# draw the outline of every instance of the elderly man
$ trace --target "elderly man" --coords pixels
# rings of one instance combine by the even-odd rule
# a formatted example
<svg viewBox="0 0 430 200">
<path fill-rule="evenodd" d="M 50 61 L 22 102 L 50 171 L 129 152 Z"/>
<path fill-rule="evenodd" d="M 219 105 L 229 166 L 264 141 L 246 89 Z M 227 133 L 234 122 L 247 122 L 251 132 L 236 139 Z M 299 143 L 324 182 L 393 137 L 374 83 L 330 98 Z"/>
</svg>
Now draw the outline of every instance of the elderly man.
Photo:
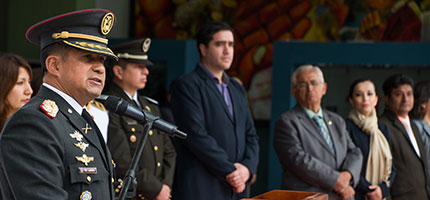
<svg viewBox="0 0 430 200">
<path fill-rule="evenodd" d="M 283 169 L 282 189 L 327 193 L 330 199 L 349 199 L 353 197 L 354 193 L 353 187 L 358 183 L 362 160 L 361 151 L 352 142 L 347 132 L 344 120 L 336 114 L 323 109 L 320 106 L 322 97 L 326 94 L 327 85 L 324 81 L 323 75 L 319 67 L 311 65 L 301 65 L 293 74 L 291 78 L 292 86 L 291 92 L 298 103 L 294 108 L 280 116 L 276 123 L 274 133 L 274 147 Z"/>
<path fill-rule="evenodd" d="M 425 154 L 423 143 L 419 135 L 419 131 L 415 124 L 411 123 L 408 113 L 412 110 L 414 104 L 413 87 L 413 82 L 409 77 L 399 74 L 388 77 L 383 84 L 384 97 L 386 108 L 380 119 L 388 128 L 392 143 L 393 162 L 397 170 L 396 176 L 392 184 L 391 193 L 392 200 L 415 199 L 429 199 L 429 192 L 428 177 L 426 171 L 427 158 Z"/>
<path fill-rule="evenodd" d="M 44 71 L 43 84 L 38 94 L 13 115 L 3 130 L 0 142 L 1 152 L 5 162 L 1 163 L 11 183 L 9 188 L 15 193 L 16 199 L 80 199 L 107 200 L 115 198 L 112 183 L 114 174 L 111 156 L 100 132 L 89 114 L 83 107 L 89 102 L 101 94 L 105 80 L 105 68 L 103 64 L 107 58 L 117 59 L 107 45 L 108 41 L 105 36 L 110 32 L 114 22 L 114 15 L 110 11 L 101 9 L 90 9 L 64 14 L 41 22 L 33 26 L 27 31 L 26 38 L 30 41 L 41 46 L 41 63 Z M 1 182 L 2 190 L 8 188 L 7 183 Z"/>
</svg>

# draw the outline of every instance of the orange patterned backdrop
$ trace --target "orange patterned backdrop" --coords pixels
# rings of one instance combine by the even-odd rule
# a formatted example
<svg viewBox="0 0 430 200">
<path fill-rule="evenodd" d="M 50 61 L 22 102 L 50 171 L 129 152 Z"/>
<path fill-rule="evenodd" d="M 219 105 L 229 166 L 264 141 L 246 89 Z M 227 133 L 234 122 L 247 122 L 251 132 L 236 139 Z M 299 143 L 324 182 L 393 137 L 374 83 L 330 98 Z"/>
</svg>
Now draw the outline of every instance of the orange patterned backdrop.
<svg viewBox="0 0 430 200">
<path fill-rule="evenodd" d="M 420 41 L 422 19 L 430 7 L 430 0 L 415 1 L 405 0 L 253 0 L 249 1 L 243 0 L 135 0 L 134 37 L 149 37 L 161 39 L 188 39 L 193 38 L 200 24 L 210 20 L 225 21 L 235 29 L 235 59 L 231 68 L 228 73 L 239 78 L 247 89 L 254 117 L 264 119 L 270 117 L 270 98 L 271 70 L 273 51 L 273 41 L 291 40 L 314 41 Z"/>
</svg>

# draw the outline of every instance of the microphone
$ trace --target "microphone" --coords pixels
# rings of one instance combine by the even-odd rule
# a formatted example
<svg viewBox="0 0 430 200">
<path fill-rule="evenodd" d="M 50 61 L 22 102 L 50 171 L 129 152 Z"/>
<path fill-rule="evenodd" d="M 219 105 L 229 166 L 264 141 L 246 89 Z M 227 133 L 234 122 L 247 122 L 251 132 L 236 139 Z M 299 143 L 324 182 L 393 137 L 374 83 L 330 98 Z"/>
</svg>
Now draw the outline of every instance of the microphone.
<svg viewBox="0 0 430 200">
<path fill-rule="evenodd" d="M 142 110 L 131 105 L 127 102 L 121 98 L 114 96 L 105 95 L 101 95 L 95 100 L 102 102 L 108 110 L 117 114 L 126 116 L 133 119 L 138 121 L 139 123 L 144 124 L 148 121 L 153 121 L 153 127 L 166 133 L 171 136 L 175 136 L 185 140 L 187 134 L 177 129 L 177 127 L 168 122 L 161 119 L 157 116 L 146 110 Z"/>
</svg>

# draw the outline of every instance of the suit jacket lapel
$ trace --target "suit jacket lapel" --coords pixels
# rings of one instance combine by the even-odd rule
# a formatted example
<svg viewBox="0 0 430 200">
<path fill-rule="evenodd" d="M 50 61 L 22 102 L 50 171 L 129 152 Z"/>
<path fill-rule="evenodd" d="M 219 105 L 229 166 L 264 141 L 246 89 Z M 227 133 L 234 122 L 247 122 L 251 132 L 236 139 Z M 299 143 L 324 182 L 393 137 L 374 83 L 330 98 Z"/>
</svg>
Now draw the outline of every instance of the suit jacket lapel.
<svg viewBox="0 0 430 200">
<path fill-rule="evenodd" d="M 325 140 L 322 135 L 318 126 L 313 120 L 308 117 L 306 113 L 301 106 L 297 104 L 294 108 L 295 112 L 296 112 L 300 122 L 304 128 L 308 130 L 321 144 L 325 149 L 331 153 L 332 152 L 330 148 Z"/>
<path fill-rule="evenodd" d="M 56 93 L 42 86 L 40 90 L 38 95 L 46 99 L 50 99 L 56 102 L 60 112 L 67 118 L 68 118 L 70 122 L 88 141 L 90 143 L 100 152 L 104 161 L 106 168 L 109 169 L 106 155 L 104 150 L 100 143 L 99 139 L 96 132 L 95 127 L 91 127 L 92 129 L 85 134 L 84 128 L 85 128 L 87 123 L 84 118 L 80 115 L 60 96 Z M 70 134 L 69 132 L 64 134 Z"/>
<path fill-rule="evenodd" d="M 404 126 L 401 121 L 397 118 L 394 113 L 389 112 L 387 116 L 392 120 L 395 127 L 400 130 L 408 143 L 415 153 L 415 148 L 414 147 Z M 412 129 L 414 133 L 415 139 L 418 145 L 418 148 L 420 152 L 421 157 L 416 154 L 416 152 L 415 154 L 420 160 L 424 160 L 421 158 L 425 155 L 422 155 L 424 151 L 420 143 L 417 138 L 417 135 L 419 138 L 419 132 L 417 128 L 416 129 L 412 122 L 411 124 L 412 128 Z"/>
<path fill-rule="evenodd" d="M 206 87 L 209 88 L 210 93 L 211 91 L 212 96 L 216 96 L 215 97 L 223 108 L 225 112 L 229 119 L 233 122 L 233 120 L 231 116 L 228 108 L 225 102 L 224 98 L 214 82 L 214 81 L 210 75 L 202 69 L 201 68 L 198 64 L 196 68 L 196 73 L 198 73 L 205 81 Z M 233 107 L 234 109 L 234 105 L 232 101 Z"/>
</svg>

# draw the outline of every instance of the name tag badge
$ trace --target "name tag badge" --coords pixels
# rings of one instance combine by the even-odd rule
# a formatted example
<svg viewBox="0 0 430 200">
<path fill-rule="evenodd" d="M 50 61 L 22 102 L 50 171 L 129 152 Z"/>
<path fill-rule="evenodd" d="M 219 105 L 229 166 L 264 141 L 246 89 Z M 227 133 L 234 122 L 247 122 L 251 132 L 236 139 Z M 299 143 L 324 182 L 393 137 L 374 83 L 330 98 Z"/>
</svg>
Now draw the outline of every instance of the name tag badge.
<svg viewBox="0 0 430 200">
<path fill-rule="evenodd" d="M 97 174 L 97 167 L 79 167 L 78 169 L 80 174 Z"/>
<path fill-rule="evenodd" d="M 128 118 L 126 120 L 127 125 L 135 125 L 139 123 L 135 120 Z"/>
</svg>

